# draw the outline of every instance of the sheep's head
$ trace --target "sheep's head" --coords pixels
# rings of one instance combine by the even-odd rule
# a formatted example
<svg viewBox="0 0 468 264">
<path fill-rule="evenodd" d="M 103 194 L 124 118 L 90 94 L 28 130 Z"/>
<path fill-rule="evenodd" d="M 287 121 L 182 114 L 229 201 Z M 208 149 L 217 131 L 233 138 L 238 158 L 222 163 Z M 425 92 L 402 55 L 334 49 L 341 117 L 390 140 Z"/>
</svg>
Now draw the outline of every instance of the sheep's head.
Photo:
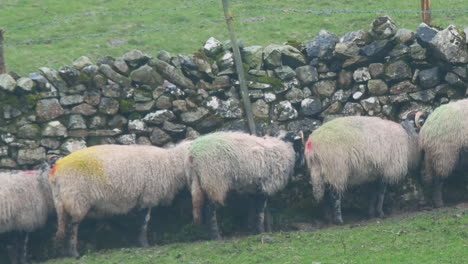
<svg viewBox="0 0 468 264">
<path fill-rule="evenodd" d="M 420 129 L 424 124 L 425 120 L 426 120 L 428 115 L 426 112 L 418 111 L 413 111 L 408 113 L 406 118 L 403 122 L 402 124 L 404 128 L 408 130 L 410 128 L 417 133 L 418 133 Z"/>
<path fill-rule="evenodd" d="M 51 155 L 47 160 L 40 164 L 35 167 L 34 169 L 39 171 L 40 178 L 41 177 L 45 177 L 43 178 L 48 179 L 48 175 L 56 162 L 57 161 L 60 159 L 60 156 L 56 155 Z"/>
<path fill-rule="evenodd" d="M 296 133 L 290 132 L 280 132 L 280 134 L 278 137 L 287 142 L 291 142 L 293 146 L 295 153 L 296 160 L 295 161 L 295 168 L 298 169 L 303 168 L 305 163 L 304 160 L 304 136 L 303 131 L 300 131 Z"/>
</svg>

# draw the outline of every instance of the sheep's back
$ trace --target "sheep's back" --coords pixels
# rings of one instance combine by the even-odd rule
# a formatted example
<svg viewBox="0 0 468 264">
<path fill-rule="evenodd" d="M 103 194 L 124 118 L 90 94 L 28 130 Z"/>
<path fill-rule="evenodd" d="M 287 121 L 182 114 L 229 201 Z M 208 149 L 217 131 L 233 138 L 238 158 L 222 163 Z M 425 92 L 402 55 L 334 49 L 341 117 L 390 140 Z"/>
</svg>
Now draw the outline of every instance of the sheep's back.
<svg viewBox="0 0 468 264">
<path fill-rule="evenodd" d="M 193 142 L 190 149 L 191 166 L 200 179 L 202 187 L 212 199 L 223 202 L 226 194 L 229 190 L 236 190 L 242 192 L 253 192 L 260 188 L 264 193 L 272 194 L 285 186 L 288 180 L 294 166 L 295 154 L 291 145 L 278 139 L 270 137 L 257 137 L 238 132 L 217 132 L 200 137 Z"/>
<path fill-rule="evenodd" d="M 38 176 L 36 171 L 20 171 L 22 172 L 0 173 L 0 233 L 16 230 L 21 230 L 30 232 L 45 224 L 48 215 L 52 209 L 52 201 L 45 201 L 48 197 L 44 196 L 37 178 Z"/>
<path fill-rule="evenodd" d="M 97 211 L 112 213 L 125 213 L 137 205 L 142 207 L 153 206 L 172 198 L 176 189 L 182 184 L 180 179 L 175 179 L 174 166 L 170 157 L 168 150 L 152 146 L 144 146 L 100 145 L 75 152 L 58 161 L 51 177 L 55 189 L 59 189 L 60 197 L 70 202 L 76 201 L 74 205 L 68 207 L 92 207 Z"/>
<path fill-rule="evenodd" d="M 319 175 L 310 175 L 314 177 L 323 177 L 323 182 L 333 185 L 337 190 L 344 191 L 347 186 L 355 185 L 381 177 L 388 182 L 396 182 L 406 175 L 408 168 L 409 151 L 408 146 L 408 136 L 402 126 L 394 122 L 374 117 L 353 116 L 340 118 L 327 122 L 311 134 L 306 145 L 306 157 L 309 167 L 318 167 Z"/>
<path fill-rule="evenodd" d="M 461 100 L 438 107 L 434 111 L 427 119 L 420 132 L 420 144 L 425 154 L 426 159 L 430 160 L 430 163 L 438 176 L 443 178 L 449 176 L 456 165 L 461 150 L 468 148 L 468 99 Z"/>
</svg>

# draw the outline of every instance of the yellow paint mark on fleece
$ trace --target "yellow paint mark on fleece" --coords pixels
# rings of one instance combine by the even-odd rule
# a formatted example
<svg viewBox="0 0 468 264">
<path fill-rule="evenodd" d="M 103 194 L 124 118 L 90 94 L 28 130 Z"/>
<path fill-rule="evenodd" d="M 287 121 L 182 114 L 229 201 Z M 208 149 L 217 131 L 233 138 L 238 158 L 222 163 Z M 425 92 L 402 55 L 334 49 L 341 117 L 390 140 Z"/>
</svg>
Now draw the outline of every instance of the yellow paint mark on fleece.
<svg viewBox="0 0 468 264">
<path fill-rule="evenodd" d="M 99 148 L 92 147 L 74 152 L 60 160 L 56 163 L 50 175 L 50 180 L 53 182 L 55 178 L 60 177 L 67 174 L 72 174 L 76 175 L 78 173 L 82 175 L 91 179 L 94 179 L 100 182 L 107 182 L 107 178 L 104 172 L 103 165 L 99 157 L 103 155 L 103 153 L 99 153 Z"/>
</svg>

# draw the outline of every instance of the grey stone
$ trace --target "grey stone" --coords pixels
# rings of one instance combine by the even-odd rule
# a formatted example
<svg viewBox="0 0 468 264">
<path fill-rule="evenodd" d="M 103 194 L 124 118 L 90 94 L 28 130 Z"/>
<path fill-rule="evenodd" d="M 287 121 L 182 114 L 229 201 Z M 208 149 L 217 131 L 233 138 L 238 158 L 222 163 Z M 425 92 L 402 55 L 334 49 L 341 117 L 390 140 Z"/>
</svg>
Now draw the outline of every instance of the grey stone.
<svg viewBox="0 0 468 264">
<path fill-rule="evenodd" d="M 18 130 L 17 134 L 18 138 L 33 139 L 35 139 L 39 137 L 40 135 L 40 129 L 38 125 L 34 124 L 26 124 L 18 128 Z"/>
<path fill-rule="evenodd" d="M 264 83 L 258 82 L 248 82 L 248 88 L 255 89 L 271 89 L 273 88 L 271 84 Z"/>
<path fill-rule="evenodd" d="M 137 138 L 136 143 L 136 144 L 141 145 L 152 145 L 151 140 L 146 136 L 141 136 Z"/>
<path fill-rule="evenodd" d="M 92 79 L 93 85 L 96 88 L 100 88 L 105 85 L 109 83 L 109 80 L 107 78 L 100 74 L 96 74 Z"/>
<path fill-rule="evenodd" d="M 87 148 L 86 141 L 82 139 L 67 139 L 60 147 L 60 148 L 62 155 L 67 155 L 79 150 Z"/>
<path fill-rule="evenodd" d="M 45 137 L 66 137 L 67 135 L 67 129 L 61 122 L 57 121 L 51 121 L 46 124 L 42 131 L 42 136 Z"/>
<path fill-rule="evenodd" d="M 342 114 L 349 116 L 361 115 L 364 113 L 364 109 L 362 107 L 359 103 L 355 103 L 349 102 L 347 103 L 346 103 L 342 111 Z"/>
<path fill-rule="evenodd" d="M 144 84 L 149 85 L 149 86 L 154 88 L 164 83 L 164 81 L 160 74 L 156 72 L 153 68 L 147 65 L 144 65 L 139 68 L 131 72 L 130 77 L 131 80 L 139 84 Z"/>
<path fill-rule="evenodd" d="M 254 116 L 260 118 L 268 118 L 269 116 L 269 106 L 264 100 L 260 99 L 259 99 L 252 104 L 252 111 Z"/>
<path fill-rule="evenodd" d="M 345 89 L 349 88 L 353 82 L 353 75 L 352 73 L 348 71 L 343 70 L 341 71 L 340 71 L 338 75 L 337 84 L 338 88 Z"/>
<path fill-rule="evenodd" d="M 199 72 L 200 77 L 205 78 L 205 77 L 214 78 L 215 74 L 214 70 L 209 61 L 204 57 L 196 55 L 189 55 L 188 57 L 191 62 L 192 60 L 193 64 L 197 67 L 193 70 Z"/>
<path fill-rule="evenodd" d="M 182 124 L 176 124 L 168 121 L 164 121 L 162 129 L 170 133 L 181 133 L 185 132 L 186 128 L 186 126 Z"/>
<path fill-rule="evenodd" d="M 98 72 L 99 68 L 97 65 L 88 65 L 81 69 L 81 72 L 85 74 L 90 77 L 94 77 Z"/>
<path fill-rule="evenodd" d="M 456 66 L 452 68 L 452 71 L 457 75 L 464 80 L 467 80 L 468 78 L 468 67 L 458 66 Z"/>
<path fill-rule="evenodd" d="M 226 88 L 231 86 L 232 85 L 230 80 L 229 76 L 218 76 L 213 80 L 212 84 L 211 89 L 216 90 Z"/>
<path fill-rule="evenodd" d="M 136 68 L 148 62 L 150 58 L 152 57 L 146 54 L 145 54 L 139 50 L 131 50 L 123 55 L 122 57 L 127 63 L 130 67 L 135 68 Z"/>
<path fill-rule="evenodd" d="M 393 20 L 388 16 L 381 16 L 374 20 L 372 24 L 372 32 L 377 39 L 387 39 L 394 36 L 397 32 L 397 28 Z"/>
<path fill-rule="evenodd" d="M 413 84 L 409 81 L 403 81 L 394 85 L 390 88 L 390 94 L 394 94 L 393 95 L 397 94 L 413 92 L 417 91 L 417 86 Z"/>
<path fill-rule="evenodd" d="M 278 120 L 279 121 L 283 121 L 296 119 L 298 117 L 298 113 L 296 109 L 293 107 L 289 101 L 282 101 L 277 104 L 276 103 L 273 109 L 274 119 Z"/>
<path fill-rule="evenodd" d="M 250 90 L 248 91 L 249 95 L 250 98 L 256 100 L 254 99 L 259 99 L 263 97 L 264 97 L 264 95 L 263 91 L 259 90 Z"/>
<path fill-rule="evenodd" d="M 336 114 L 341 113 L 341 112 L 343 108 L 342 103 L 338 101 L 335 101 L 323 111 L 322 115 L 325 114 L 325 115 L 332 114 Z"/>
<path fill-rule="evenodd" d="M 4 105 L 3 106 L 3 118 L 7 120 L 16 118 L 22 114 L 22 111 L 17 108 L 12 106 L 8 104 Z"/>
<path fill-rule="evenodd" d="M 140 103 L 135 103 L 134 106 L 135 111 L 140 112 L 147 112 L 152 110 L 155 104 L 155 102 L 154 100 L 152 101 Z"/>
<path fill-rule="evenodd" d="M 304 120 L 295 120 L 290 122 L 287 126 L 287 130 L 296 133 L 300 132 L 298 131 L 312 132 L 321 126 L 321 122 L 319 120 L 307 118 L 302 119 Z"/>
<path fill-rule="evenodd" d="M 108 126 L 111 128 L 121 128 L 127 125 L 127 120 L 124 116 L 120 115 L 114 115 L 109 121 Z"/>
<path fill-rule="evenodd" d="M 373 95 L 382 95 L 387 93 L 388 91 L 388 87 L 386 83 L 382 80 L 380 79 L 376 79 L 374 80 L 369 80 L 367 85 L 368 87 L 369 93 Z"/>
<path fill-rule="evenodd" d="M 59 68 L 58 72 L 61 78 L 65 81 L 68 86 L 71 86 L 76 85 L 80 77 L 80 71 L 72 67 L 68 66 L 64 66 L 60 68 Z M 67 94 L 69 92 L 68 89 L 66 90 Z"/>
<path fill-rule="evenodd" d="M 135 102 L 148 102 L 153 100 L 152 93 L 141 89 L 135 89 L 133 96 Z"/>
<path fill-rule="evenodd" d="M 1 146 L 0 149 L 0 157 L 3 157 L 8 156 L 8 146 Z"/>
<path fill-rule="evenodd" d="M 265 102 L 270 103 L 276 100 L 277 97 L 276 96 L 274 93 L 267 92 L 265 93 L 264 94 L 264 98 Z"/>
<path fill-rule="evenodd" d="M 406 46 L 408 45 L 401 44 L 397 44 L 388 54 L 388 55 L 392 60 L 399 59 L 403 59 L 407 57 L 410 53 L 410 47 Z"/>
<path fill-rule="evenodd" d="M 44 148 L 42 147 L 37 147 L 39 148 L 31 149 L 19 149 L 18 152 L 18 156 L 17 161 L 19 165 L 31 165 L 36 164 L 46 159 L 46 153 Z"/>
<path fill-rule="evenodd" d="M 99 91 L 93 90 L 88 90 L 90 91 L 85 91 L 84 96 L 84 101 L 89 104 L 93 106 L 97 106 L 100 102 L 101 98 Z"/>
<path fill-rule="evenodd" d="M 41 146 L 42 146 L 49 149 L 58 149 L 60 145 L 60 140 L 59 140 L 56 138 L 42 138 L 40 142 Z"/>
<path fill-rule="evenodd" d="M 1 134 L 1 137 L 2 141 L 6 143 L 7 144 L 13 143 L 16 139 L 16 137 L 10 133 L 6 133 L 8 134 Z"/>
<path fill-rule="evenodd" d="M 444 78 L 446 82 L 452 86 L 461 88 L 465 87 L 466 83 L 457 75 L 455 73 L 449 72 L 448 72 Z"/>
<path fill-rule="evenodd" d="M 304 99 L 304 95 L 301 89 L 295 88 L 293 88 L 287 92 L 285 96 L 285 99 L 289 100 L 292 103 L 299 103 Z"/>
<path fill-rule="evenodd" d="M 368 115 L 373 116 L 380 113 L 381 111 L 381 106 L 379 101 L 377 97 L 370 97 L 368 98 L 360 101 L 360 103 L 361 105 L 367 113 Z"/>
<path fill-rule="evenodd" d="M 280 79 L 284 81 L 287 81 L 293 79 L 296 75 L 295 71 L 290 67 L 288 66 L 282 66 L 275 68 L 274 71 L 276 75 Z"/>
<path fill-rule="evenodd" d="M 105 76 L 114 82 L 122 87 L 130 87 L 131 85 L 130 80 L 126 77 L 118 73 L 112 69 L 109 65 L 105 64 L 101 64 L 99 67 L 99 71 Z"/>
<path fill-rule="evenodd" d="M 68 88 L 67 93 L 68 94 L 81 94 L 87 90 L 87 87 L 85 85 L 81 84 L 76 84 L 78 85 L 74 85 Z"/>
<path fill-rule="evenodd" d="M 376 40 L 365 46 L 361 48 L 361 54 L 367 57 L 374 58 L 379 58 L 384 56 L 391 49 L 393 45 L 390 41 L 386 39 L 381 39 L 383 40 Z"/>
<path fill-rule="evenodd" d="M 313 89 L 317 95 L 319 95 L 321 98 L 328 97 L 332 96 L 336 89 L 336 81 L 328 80 L 324 80 L 318 82 L 313 85 Z"/>
<path fill-rule="evenodd" d="M 101 115 L 97 115 L 92 117 L 89 122 L 89 128 L 93 129 L 100 128 L 105 128 L 105 127 L 107 123 L 107 119 L 106 117 Z"/>
<path fill-rule="evenodd" d="M 251 47 L 246 47 L 241 51 L 243 62 L 249 65 L 250 68 L 255 69 L 259 69 L 262 67 L 263 63 L 263 47 L 261 46 L 249 46 Z"/>
<path fill-rule="evenodd" d="M 363 67 L 356 69 L 353 74 L 353 79 L 357 82 L 365 82 L 371 79 L 371 76 L 368 68 L 366 67 Z"/>
<path fill-rule="evenodd" d="M 218 74 L 221 75 L 232 74 L 236 72 L 235 70 L 234 59 L 233 53 L 229 51 L 225 51 L 223 56 L 222 56 L 217 60 L 217 64 L 219 68 L 220 73 Z"/>
<path fill-rule="evenodd" d="M 144 118 L 143 117 L 143 121 L 149 124 L 163 124 L 165 120 L 166 121 L 170 121 L 175 119 L 176 117 L 172 111 L 168 110 L 157 110 L 157 111 L 146 114 Z"/>
<path fill-rule="evenodd" d="M 171 58 L 172 57 L 170 53 L 164 50 L 158 52 L 157 57 L 158 59 L 166 62 L 169 63 Z"/>
<path fill-rule="evenodd" d="M 150 139 L 153 144 L 158 146 L 162 146 L 172 140 L 171 139 L 170 135 L 169 135 L 161 129 L 156 127 L 157 128 L 154 128 L 151 134 Z"/>
<path fill-rule="evenodd" d="M 304 56 L 300 51 L 293 47 L 288 45 L 281 45 L 271 44 L 264 48 L 264 58 L 265 66 L 269 69 L 273 69 L 280 66 L 285 65 L 295 68 L 306 64 L 306 60 Z"/>
<path fill-rule="evenodd" d="M 0 168 L 8 168 L 12 169 L 17 168 L 18 165 L 17 164 L 13 159 L 9 158 L 4 158 L 0 159 Z"/>
<path fill-rule="evenodd" d="M 119 86 L 116 84 L 108 84 L 110 85 L 105 85 L 101 87 L 102 93 L 103 96 L 108 97 L 115 98 L 119 98 L 121 94 L 121 90 Z"/>
<path fill-rule="evenodd" d="M 363 92 L 359 91 L 355 91 L 354 93 L 353 91 L 352 98 L 355 100 L 359 100 L 364 94 Z"/>
<path fill-rule="evenodd" d="M 348 102 L 347 101 L 353 92 L 352 90 L 345 90 L 341 89 L 337 91 L 336 91 L 333 95 L 331 99 L 333 101 L 338 101 L 342 103 Z"/>
<path fill-rule="evenodd" d="M 336 43 L 338 43 L 339 39 L 336 35 L 325 30 L 321 30 L 315 38 L 310 41 L 306 44 L 306 52 L 309 58 L 319 58 L 324 60 L 328 60 L 332 59 Z"/>
<path fill-rule="evenodd" d="M 109 115 L 113 115 L 117 113 L 119 109 L 119 103 L 116 99 L 105 97 L 103 97 L 99 105 L 99 112 L 105 114 Z"/>
<path fill-rule="evenodd" d="M 206 42 L 203 48 L 204 52 L 209 56 L 214 57 L 218 55 L 223 49 L 223 44 L 219 41 L 213 37 L 210 37 Z"/>
<path fill-rule="evenodd" d="M 406 62 L 402 60 L 397 60 L 399 61 L 392 62 L 386 65 L 385 70 L 385 76 L 387 80 L 396 81 L 398 81 L 412 78 L 412 72 L 411 68 Z"/>
<path fill-rule="evenodd" d="M 159 109 L 168 109 L 172 107 L 172 101 L 170 97 L 166 96 L 162 95 L 164 96 L 160 96 L 156 101 L 156 107 Z"/>
<path fill-rule="evenodd" d="M 383 75 L 384 71 L 384 65 L 381 63 L 371 63 L 369 66 L 369 71 L 372 78 L 375 79 L 379 78 Z"/>
<path fill-rule="evenodd" d="M 163 61 L 155 61 L 154 65 L 159 73 L 161 73 L 163 77 L 170 81 L 170 82 L 187 89 L 194 89 L 195 87 L 191 80 L 186 77 L 178 70 L 174 67 L 167 63 Z"/>
<path fill-rule="evenodd" d="M 60 104 L 66 106 L 78 104 L 82 103 L 84 101 L 84 97 L 81 95 L 65 95 L 60 97 Z"/>
<path fill-rule="evenodd" d="M 124 134 L 126 135 L 122 135 L 116 138 L 116 140 L 119 144 L 126 145 L 132 145 L 136 144 L 136 134 Z"/>
<path fill-rule="evenodd" d="M 426 89 L 428 90 L 424 90 L 412 93 L 409 93 L 409 96 L 414 100 L 424 102 L 428 102 L 426 103 L 432 102 L 432 101 L 435 97 L 436 94 L 435 89 Z"/>
<path fill-rule="evenodd" d="M 424 88 L 431 88 L 437 86 L 440 82 L 439 73 L 439 69 L 438 67 L 434 67 L 429 69 L 421 70 L 419 74 L 419 84 Z"/>
<path fill-rule="evenodd" d="M 86 122 L 83 117 L 84 116 L 78 115 L 70 115 L 69 117 L 68 128 L 71 129 L 87 129 Z"/>
<path fill-rule="evenodd" d="M 88 104 L 84 103 L 81 104 L 76 106 L 71 109 L 70 113 L 73 114 L 77 114 L 86 116 L 90 116 L 94 115 L 97 111 L 98 110 L 94 107 Z"/>
<path fill-rule="evenodd" d="M 130 71 L 130 69 L 127 64 L 123 58 L 117 58 L 113 63 L 113 68 L 116 69 L 117 72 L 124 75 L 128 75 L 128 74 Z"/>
<path fill-rule="evenodd" d="M 81 70 L 85 67 L 93 64 L 93 63 L 90 58 L 85 56 L 81 56 L 72 63 L 75 68 L 79 70 Z"/>
<path fill-rule="evenodd" d="M 52 91 L 52 90 L 56 91 L 54 87 L 52 87 L 52 86 L 44 76 L 38 73 L 30 73 L 29 76 L 38 86 L 40 91 Z"/>
<path fill-rule="evenodd" d="M 299 66 L 301 67 L 297 67 L 295 71 L 296 73 L 297 78 L 301 83 L 303 85 L 309 85 L 313 83 L 318 81 L 318 73 L 316 68 L 312 66 Z"/>
<path fill-rule="evenodd" d="M 16 83 L 15 79 L 8 74 L 0 74 L 0 88 L 7 91 L 12 92 L 13 92 L 15 88 L 17 83 Z"/>
<path fill-rule="evenodd" d="M 416 36 L 414 32 L 410 30 L 406 29 L 398 29 L 395 35 L 395 38 L 399 43 L 404 44 L 408 44 L 414 42 Z"/>
<path fill-rule="evenodd" d="M 359 56 L 359 52 L 360 50 L 356 43 L 350 42 L 347 42 L 343 43 L 337 43 L 335 47 L 334 54 L 337 58 L 346 59 L 355 57 Z"/>
<path fill-rule="evenodd" d="M 340 42 L 345 43 L 350 42 L 354 43 L 358 46 L 362 46 L 366 45 L 370 43 L 372 39 L 372 37 L 369 32 L 368 32 L 364 30 L 357 30 L 359 31 L 350 32 L 345 34 L 340 40 Z"/>
<path fill-rule="evenodd" d="M 218 108 L 216 111 L 216 115 L 221 116 L 219 117 L 229 119 L 236 118 L 241 118 L 243 113 L 242 109 L 241 109 L 238 101 L 234 99 L 230 98 L 227 101 L 221 100 Z"/>
<path fill-rule="evenodd" d="M 364 64 L 365 63 L 369 60 L 369 58 L 364 56 L 355 56 L 350 58 L 349 58 L 344 61 L 342 65 L 342 68 L 349 68 Z"/>
<path fill-rule="evenodd" d="M 188 111 L 187 106 L 187 104 L 185 100 L 174 100 L 172 103 L 174 112 L 179 113 L 183 112 L 187 112 Z"/>
<path fill-rule="evenodd" d="M 20 77 L 16 82 L 17 86 L 24 91 L 30 92 L 31 91 L 32 91 L 35 86 L 35 84 L 32 79 L 24 77 Z M 1 87 L 1 83 L 0 85 Z"/>
<path fill-rule="evenodd" d="M 53 69 L 46 67 L 42 67 L 38 69 L 50 83 L 56 88 L 57 88 L 60 93 L 64 93 L 67 91 L 68 87 L 67 83 L 62 79 L 57 71 Z"/>
<path fill-rule="evenodd" d="M 464 38 L 458 31 L 454 25 L 450 25 L 445 30 L 439 31 L 429 43 L 429 45 L 436 56 L 450 63 L 468 63 L 468 48 L 465 42 Z"/>
<path fill-rule="evenodd" d="M 421 23 L 418 27 L 416 33 L 416 37 L 420 43 L 427 45 L 436 35 L 438 31 L 437 29 L 432 28 L 426 24 L 425 23 Z"/>
<path fill-rule="evenodd" d="M 55 99 L 47 99 L 39 100 L 36 105 L 36 110 L 37 118 L 39 122 L 42 122 L 54 119 L 63 115 L 65 112 L 58 100 L 54 98 Z"/>
</svg>

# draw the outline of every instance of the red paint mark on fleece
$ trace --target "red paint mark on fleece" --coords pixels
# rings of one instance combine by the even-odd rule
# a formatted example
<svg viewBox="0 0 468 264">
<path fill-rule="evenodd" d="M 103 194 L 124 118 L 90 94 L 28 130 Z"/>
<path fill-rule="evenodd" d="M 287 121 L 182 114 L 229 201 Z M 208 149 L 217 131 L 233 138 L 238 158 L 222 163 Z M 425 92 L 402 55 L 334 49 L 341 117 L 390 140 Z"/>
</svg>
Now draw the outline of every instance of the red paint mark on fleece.
<svg viewBox="0 0 468 264">
<path fill-rule="evenodd" d="M 313 146 L 312 141 L 307 141 L 306 146 L 306 150 L 307 152 L 311 152 L 313 148 Z"/>
<path fill-rule="evenodd" d="M 25 174 L 31 175 L 35 175 L 37 173 L 35 171 L 31 170 L 27 170 L 26 172 L 25 170 Z"/>
<path fill-rule="evenodd" d="M 54 165 L 53 163 L 52 168 L 50 174 L 51 178 L 50 176 L 51 179 L 53 175 L 54 176 L 55 173 L 57 168 L 55 163 Z"/>
</svg>

